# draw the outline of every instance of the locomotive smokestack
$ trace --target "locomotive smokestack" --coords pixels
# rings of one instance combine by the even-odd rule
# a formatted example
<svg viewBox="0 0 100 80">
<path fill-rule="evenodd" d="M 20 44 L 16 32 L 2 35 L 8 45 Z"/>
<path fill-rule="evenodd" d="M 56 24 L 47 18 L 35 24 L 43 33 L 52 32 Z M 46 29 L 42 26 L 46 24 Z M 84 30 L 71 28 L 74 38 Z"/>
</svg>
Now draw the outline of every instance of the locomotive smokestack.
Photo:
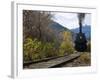
<svg viewBox="0 0 100 80">
<path fill-rule="evenodd" d="M 85 13 L 78 13 L 79 26 L 79 32 L 82 33 L 82 24 L 85 17 Z"/>
</svg>

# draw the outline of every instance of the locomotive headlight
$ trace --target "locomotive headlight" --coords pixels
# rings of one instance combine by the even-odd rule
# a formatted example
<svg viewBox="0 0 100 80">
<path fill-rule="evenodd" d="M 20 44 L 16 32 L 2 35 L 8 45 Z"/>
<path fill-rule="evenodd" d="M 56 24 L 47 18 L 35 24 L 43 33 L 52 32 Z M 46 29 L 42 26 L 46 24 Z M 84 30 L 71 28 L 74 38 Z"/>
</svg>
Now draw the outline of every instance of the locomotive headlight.
<svg viewBox="0 0 100 80">
<path fill-rule="evenodd" d="M 80 36 L 80 39 L 82 39 L 82 36 Z"/>
</svg>

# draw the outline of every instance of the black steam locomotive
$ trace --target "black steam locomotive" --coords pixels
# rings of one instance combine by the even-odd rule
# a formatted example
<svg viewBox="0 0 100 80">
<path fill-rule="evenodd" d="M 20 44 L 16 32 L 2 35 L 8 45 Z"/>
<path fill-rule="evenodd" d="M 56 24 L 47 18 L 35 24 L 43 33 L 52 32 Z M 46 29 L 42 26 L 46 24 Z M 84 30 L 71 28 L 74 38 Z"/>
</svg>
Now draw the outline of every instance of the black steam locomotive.
<svg viewBox="0 0 100 80">
<path fill-rule="evenodd" d="M 79 27 L 80 25 L 79 29 L 79 33 L 77 33 L 75 41 L 75 46 L 74 46 L 77 51 L 82 52 L 86 51 L 87 47 L 87 42 L 86 38 L 85 33 L 82 32 L 82 22 L 85 16 L 85 13 L 79 13 L 78 15 L 79 23 Z"/>
</svg>

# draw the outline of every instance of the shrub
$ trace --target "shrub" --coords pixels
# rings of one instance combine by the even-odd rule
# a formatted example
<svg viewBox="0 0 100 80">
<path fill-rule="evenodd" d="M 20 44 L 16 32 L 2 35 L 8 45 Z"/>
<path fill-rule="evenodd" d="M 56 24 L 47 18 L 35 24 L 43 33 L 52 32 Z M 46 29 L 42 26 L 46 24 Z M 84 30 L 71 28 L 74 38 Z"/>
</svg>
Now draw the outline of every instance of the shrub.
<svg viewBox="0 0 100 80">
<path fill-rule="evenodd" d="M 24 61 L 35 60 L 36 59 L 40 59 L 41 57 L 40 56 L 40 52 L 42 48 L 42 43 L 36 39 L 32 40 L 31 38 L 27 38 L 24 43 L 23 48 L 24 46 L 23 51 L 23 56 L 24 54 L 23 58 L 24 56 Z"/>
<path fill-rule="evenodd" d="M 71 44 L 67 42 L 62 42 L 59 50 L 60 54 L 63 55 L 67 53 L 69 54 L 73 53 L 74 50 Z"/>
<path fill-rule="evenodd" d="M 55 46 L 55 43 L 51 42 L 42 42 L 36 39 L 31 40 L 33 39 L 29 38 L 25 39 L 25 41 L 23 47 L 23 55 L 24 59 L 23 57 L 24 61 L 30 61 L 37 60 L 49 57 L 56 56 L 57 56 L 57 52 L 54 46 Z"/>
<path fill-rule="evenodd" d="M 90 64 L 91 60 L 91 58 L 90 53 L 85 52 L 85 53 L 82 54 L 79 58 L 81 62 L 88 64 Z"/>
<path fill-rule="evenodd" d="M 36 38 L 32 39 L 33 38 L 26 38 L 23 44 L 23 57 L 24 61 L 32 61 L 41 59 L 51 57 L 58 56 L 62 56 L 66 54 L 66 53 L 70 54 L 73 53 L 74 49 L 72 44 L 71 35 L 69 32 L 63 32 L 63 39 L 61 43 L 57 46 L 57 42 L 55 40 L 51 42 L 44 42 L 40 41 Z"/>
<path fill-rule="evenodd" d="M 50 57 L 54 56 L 53 51 L 54 46 L 53 43 L 44 43 L 42 53 L 45 53 L 45 57 Z"/>
</svg>

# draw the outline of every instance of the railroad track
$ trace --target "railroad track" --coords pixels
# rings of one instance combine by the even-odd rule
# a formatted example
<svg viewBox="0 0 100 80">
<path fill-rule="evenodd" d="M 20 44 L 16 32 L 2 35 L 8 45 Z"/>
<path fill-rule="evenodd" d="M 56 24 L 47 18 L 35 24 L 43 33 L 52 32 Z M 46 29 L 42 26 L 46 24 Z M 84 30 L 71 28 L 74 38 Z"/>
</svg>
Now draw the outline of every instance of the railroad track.
<svg viewBox="0 0 100 80">
<path fill-rule="evenodd" d="M 63 57 L 54 57 L 46 59 L 33 62 L 28 63 L 24 63 L 24 68 L 33 69 L 35 69 L 38 68 L 36 69 L 41 68 L 55 68 L 60 66 L 68 62 L 68 63 L 79 57 L 81 54 L 82 53 L 74 53 L 74 54 L 62 56 Z"/>
</svg>

